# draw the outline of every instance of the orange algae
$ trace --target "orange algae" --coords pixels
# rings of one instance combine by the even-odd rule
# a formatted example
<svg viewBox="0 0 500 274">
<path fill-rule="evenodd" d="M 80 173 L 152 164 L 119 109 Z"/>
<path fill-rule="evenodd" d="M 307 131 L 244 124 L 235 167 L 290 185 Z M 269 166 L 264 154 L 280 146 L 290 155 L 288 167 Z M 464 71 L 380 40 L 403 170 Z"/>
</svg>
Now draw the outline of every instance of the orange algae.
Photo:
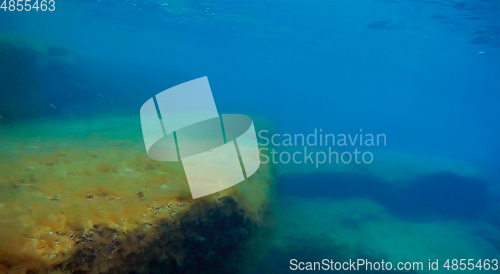
<svg viewBox="0 0 500 274">
<path fill-rule="evenodd" d="M 190 242 L 212 245 L 212 238 L 205 235 L 219 219 L 230 218 L 242 225 L 229 234 L 242 241 L 257 231 L 252 230 L 265 225 L 270 212 L 273 178 L 273 172 L 270 166 L 262 165 L 258 172 L 244 182 L 225 190 L 196 200 L 192 200 L 182 165 L 177 162 L 160 162 L 149 159 L 146 155 L 140 135 L 140 127 L 135 119 L 109 117 L 76 122 L 61 122 L 45 121 L 36 125 L 22 125 L 12 128 L 0 128 L 0 136 L 10 136 L 0 144 L 0 273 L 8 271 L 88 271 L 92 272 L 127 271 L 135 267 L 137 271 L 145 270 L 146 264 L 140 263 L 147 255 L 153 259 L 177 262 L 175 267 L 189 265 L 189 246 L 182 246 Z M 126 125 L 116 132 L 107 132 L 107 124 L 112 122 Z M 48 130 L 36 131 L 37 126 L 57 128 L 58 136 L 50 135 Z M 35 128 L 32 136 L 26 133 L 26 128 Z M 205 230 L 197 231 L 200 227 L 211 227 Z"/>
</svg>

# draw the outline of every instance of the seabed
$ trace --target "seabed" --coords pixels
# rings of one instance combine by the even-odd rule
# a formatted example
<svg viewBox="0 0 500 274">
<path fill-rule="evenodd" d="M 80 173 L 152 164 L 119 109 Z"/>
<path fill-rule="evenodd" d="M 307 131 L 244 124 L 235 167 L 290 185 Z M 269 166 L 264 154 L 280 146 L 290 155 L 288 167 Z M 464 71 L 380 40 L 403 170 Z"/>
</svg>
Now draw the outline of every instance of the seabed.
<svg viewBox="0 0 500 274">
<path fill-rule="evenodd" d="M 85 272 L 97 273 L 110 272 L 196 272 L 202 271 L 215 272 L 236 270 L 241 264 L 230 263 L 257 244 L 255 240 L 267 229 L 270 213 L 273 184 L 273 171 L 269 165 L 262 165 L 258 172 L 242 183 L 217 193 L 193 200 L 181 164 L 177 162 L 157 162 L 147 157 L 141 135 L 139 117 L 108 116 L 84 119 L 44 119 L 9 124 L 4 122 L 0 127 L 0 224 L 0 273 L 36 271 Z"/>
</svg>

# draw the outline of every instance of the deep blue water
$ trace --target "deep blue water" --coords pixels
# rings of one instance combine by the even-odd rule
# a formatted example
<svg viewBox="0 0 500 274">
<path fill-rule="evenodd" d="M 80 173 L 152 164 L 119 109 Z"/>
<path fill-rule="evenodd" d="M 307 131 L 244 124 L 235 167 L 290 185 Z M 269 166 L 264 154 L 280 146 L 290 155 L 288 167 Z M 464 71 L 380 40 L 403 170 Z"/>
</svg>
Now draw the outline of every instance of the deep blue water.
<svg viewBox="0 0 500 274">
<path fill-rule="evenodd" d="M 59 1 L 55 12 L 3 12 L 1 19 L 0 30 L 30 40 L 39 41 L 69 50 L 76 58 L 77 70 L 69 72 L 55 66 L 45 71 L 40 80 L 45 82 L 50 100 L 64 107 L 73 108 L 77 100 L 90 111 L 111 107 L 98 105 L 88 95 L 97 92 L 114 99 L 113 106 L 135 110 L 144 99 L 174 85 L 202 76 L 208 75 L 219 111 L 223 113 L 256 113 L 269 119 L 285 132 L 306 132 L 316 127 L 335 132 L 356 132 L 360 129 L 386 133 L 390 138 L 389 146 L 402 149 L 461 159 L 483 165 L 491 170 L 499 165 L 499 129 L 497 121 L 500 83 L 498 1 L 452 1 L 444 3 L 428 1 L 260 1 L 201 1 L 173 2 L 189 10 L 184 14 L 169 12 L 156 2 L 137 2 L 136 7 L 127 2 L 107 1 Z M 138 102 L 130 102 L 129 95 L 136 97 Z M 74 79 L 81 85 L 75 88 Z"/>
</svg>

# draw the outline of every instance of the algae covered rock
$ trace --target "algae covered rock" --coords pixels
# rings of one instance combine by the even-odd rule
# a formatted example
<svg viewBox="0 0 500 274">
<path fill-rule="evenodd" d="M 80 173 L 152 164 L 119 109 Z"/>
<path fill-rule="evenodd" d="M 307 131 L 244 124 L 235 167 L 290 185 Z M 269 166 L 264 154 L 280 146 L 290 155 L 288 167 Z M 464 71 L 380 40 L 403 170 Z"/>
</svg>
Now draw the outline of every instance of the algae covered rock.
<svg viewBox="0 0 500 274">
<path fill-rule="evenodd" d="M 141 138 L 139 121 L 134 118 L 112 117 L 95 119 L 58 121 L 46 120 L 0 128 L 0 188 L 0 272 L 50 271 L 103 273 L 108 272 L 122 273 L 133 272 L 162 273 L 185 272 L 233 272 L 252 265 L 241 264 L 245 253 L 257 248 L 259 237 L 270 227 L 273 186 L 273 169 L 263 164 L 256 173 L 245 181 L 235 186 L 205 197 L 192 200 L 181 163 L 159 162 L 149 159 L 145 154 Z"/>
</svg>

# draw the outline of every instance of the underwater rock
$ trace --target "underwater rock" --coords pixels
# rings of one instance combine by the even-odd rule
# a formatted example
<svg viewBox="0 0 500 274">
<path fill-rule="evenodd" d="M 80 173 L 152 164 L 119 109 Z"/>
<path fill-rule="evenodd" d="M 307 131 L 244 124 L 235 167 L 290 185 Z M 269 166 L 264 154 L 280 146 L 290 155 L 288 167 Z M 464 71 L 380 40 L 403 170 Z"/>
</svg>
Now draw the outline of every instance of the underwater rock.
<svg viewBox="0 0 500 274">
<path fill-rule="evenodd" d="M 46 115 L 52 115 L 61 113 L 60 103 L 64 93 L 58 93 L 58 86 L 66 81 L 60 79 L 65 79 L 69 81 L 73 76 L 66 74 L 61 76 L 61 71 L 73 71 L 73 57 L 70 52 L 62 48 L 55 46 L 48 46 L 41 42 L 37 41 L 26 41 L 5 36 L 0 36 L 0 115 L 5 120 L 10 122 L 14 120 L 32 118 L 36 118 Z M 49 100 L 60 99 L 56 101 L 49 101 Z M 74 92 L 70 95 L 74 97 Z"/>
<path fill-rule="evenodd" d="M 289 195 L 299 197 L 315 198 L 320 197 L 335 200 L 365 198 L 372 199 L 389 210 L 401 219 L 424 219 L 438 215 L 442 219 L 448 219 L 453 217 L 468 218 L 478 218 L 490 205 L 487 182 L 483 178 L 462 176 L 449 172 L 439 172 L 414 178 L 408 185 L 401 184 L 397 185 L 366 174 L 330 173 L 312 173 L 300 175 L 281 175 L 277 180 L 284 183 L 278 184 L 278 194 L 283 195 Z M 355 230 L 356 225 L 347 219 L 345 224 Z M 304 188 L 303 182 L 307 182 L 308 188 Z"/>
<path fill-rule="evenodd" d="M 7 119 L 14 118 L 22 118 L 47 113 L 49 109 L 47 101 L 43 95 L 37 80 L 37 71 L 39 63 L 39 55 L 35 50 L 15 43 L 7 39 L 0 37 L 0 115 Z"/>
<path fill-rule="evenodd" d="M 9 136 L 0 143 L 0 186 L 2 190 L 0 194 L 0 274 L 11 271 L 26 272 L 54 271 L 67 272 L 116 273 L 141 272 L 153 273 L 204 272 L 233 272 L 249 264 L 242 264 L 243 253 L 256 248 L 256 242 L 272 222 L 271 206 L 274 180 L 273 169 L 268 165 L 262 165 L 255 174 L 240 184 L 196 200 L 192 200 L 182 165 L 177 162 L 160 162 L 149 159 L 145 153 L 137 117 L 106 117 L 63 122 L 47 120 L 17 125 L 9 128 L 0 128 L 0 136 Z M 27 149 L 25 144 L 39 147 L 38 151 Z"/>
</svg>

